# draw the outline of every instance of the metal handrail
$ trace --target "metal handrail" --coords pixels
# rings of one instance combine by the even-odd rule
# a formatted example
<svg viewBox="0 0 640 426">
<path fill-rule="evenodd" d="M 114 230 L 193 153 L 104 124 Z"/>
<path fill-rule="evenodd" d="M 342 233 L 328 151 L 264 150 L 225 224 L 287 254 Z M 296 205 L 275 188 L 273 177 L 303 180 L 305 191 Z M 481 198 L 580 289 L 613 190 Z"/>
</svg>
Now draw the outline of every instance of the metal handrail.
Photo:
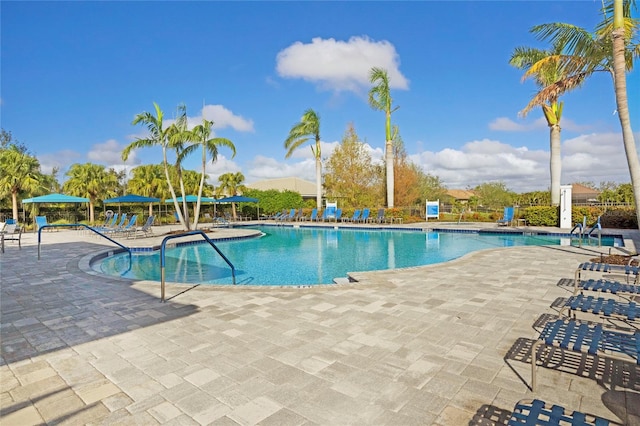
<svg viewBox="0 0 640 426">
<path fill-rule="evenodd" d="M 581 223 L 578 223 L 571 229 L 570 234 L 570 240 L 573 236 L 574 232 L 576 229 L 576 227 L 579 231 L 578 237 L 579 241 L 579 247 L 583 246 L 582 245 L 582 239 L 583 231 L 583 227 Z"/>
<path fill-rule="evenodd" d="M 40 260 L 41 246 L 41 236 L 42 230 L 46 228 L 67 227 L 83 227 L 99 235 L 117 245 L 127 251 L 129 255 L 129 259 L 130 265 L 132 260 L 132 254 L 131 249 L 114 240 L 110 238 L 93 228 L 87 225 L 83 224 L 47 224 L 39 227 L 38 232 L 38 260 Z"/>
<path fill-rule="evenodd" d="M 600 247 L 602 246 L 601 235 L 601 230 L 602 230 L 601 226 L 599 222 L 597 222 L 586 235 L 588 236 L 586 237 L 593 237 L 590 235 L 594 232 L 593 231 L 597 229 L 598 241 L 598 246 Z"/>
<path fill-rule="evenodd" d="M 201 235 L 215 250 L 230 267 L 232 274 L 233 285 L 236 285 L 235 268 L 233 264 L 228 259 L 219 249 L 211 239 L 202 231 L 198 230 L 190 231 L 181 234 L 168 236 L 163 239 L 160 250 L 161 270 L 161 302 L 165 302 L 165 254 L 167 241 L 177 238 L 194 235 Z"/>
</svg>

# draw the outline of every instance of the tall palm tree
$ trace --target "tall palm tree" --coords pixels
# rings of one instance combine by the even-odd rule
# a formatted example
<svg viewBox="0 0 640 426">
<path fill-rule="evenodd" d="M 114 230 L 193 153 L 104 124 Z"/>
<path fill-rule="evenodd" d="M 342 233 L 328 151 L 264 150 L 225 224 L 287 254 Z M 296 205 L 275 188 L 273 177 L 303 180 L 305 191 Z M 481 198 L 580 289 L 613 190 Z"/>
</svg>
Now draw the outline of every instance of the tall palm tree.
<svg viewBox="0 0 640 426">
<path fill-rule="evenodd" d="M 132 177 L 127 183 L 127 188 L 128 192 L 138 194 L 149 197 L 162 198 L 166 195 L 165 189 L 167 186 L 161 165 L 142 165 L 132 169 Z M 149 203 L 149 216 L 153 215 L 153 203 Z"/>
<path fill-rule="evenodd" d="M 124 149 L 122 153 L 122 159 L 126 162 L 132 150 L 144 147 L 160 146 L 162 148 L 163 162 L 163 166 L 167 183 L 180 223 L 187 229 L 185 221 L 178 203 L 176 195 L 169 172 L 169 166 L 167 158 L 167 151 L 169 143 L 169 128 L 165 128 L 163 122 L 163 113 L 158 104 L 154 102 L 155 116 L 148 112 L 137 114 L 132 122 L 133 125 L 143 124 L 147 127 L 149 134 L 147 138 L 138 138 Z"/>
<path fill-rule="evenodd" d="M 548 103 L 542 103 L 541 107 L 550 130 L 550 167 L 551 189 L 551 204 L 557 207 L 560 203 L 561 165 L 561 131 L 560 122 L 564 105 L 556 97 L 548 99 Z M 525 47 L 517 47 L 512 54 L 509 64 L 522 70 L 528 70 L 539 61 L 548 57 L 556 57 L 562 54 L 562 45 L 556 42 L 551 51 Z M 532 76 L 539 88 L 544 88 L 564 78 L 563 68 L 560 61 L 546 61 L 544 66 L 539 68 L 537 72 Z M 531 109 L 525 109 L 520 113 L 525 117 Z M 525 74 L 523 80 L 531 75 Z"/>
<path fill-rule="evenodd" d="M 243 184 L 245 177 L 240 171 L 236 173 L 226 173 L 220 176 L 219 177 L 220 186 L 219 189 L 220 192 L 230 196 L 238 195 L 238 192 L 246 190 L 246 188 Z M 235 220 L 237 218 L 236 209 L 235 203 L 232 203 L 232 207 L 233 217 Z"/>
<path fill-rule="evenodd" d="M 602 8 L 603 19 L 597 26 L 593 34 L 582 28 L 567 23 L 552 23 L 535 26 L 531 30 L 541 40 L 547 40 L 562 45 L 564 54 L 545 58 L 539 61 L 530 68 L 528 73 L 534 74 L 551 61 L 560 61 L 566 77 L 540 90 L 526 108 L 532 108 L 580 86 L 586 79 L 599 72 L 609 73 L 613 80 L 619 117 L 623 132 L 623 140 L 636 201 L 636 213 L 640 225 L 640 165 L 630 124 L 626 99 L 626 81 L 622 76 L 633 68 L 634 59 L 640 56 L 640 44 L 638 40 L 638 21 L 631 17 L 631 7 L 633 2 L 622 2 L 617 4 L 610 1 Z M 617 25 L 615 21 L 616 10 L 618 18 Z"/>
<path fill-rule="evenodd" d="M 392 134 L 391 114 L 396 111 L 399 107 L 392 108 L 392 99 L 390 91 L 389 80 L 387 72 L 385 69 L 375 67 L 370 70 L 369 79 L 374 86 L 369 90 L 369 103 L 372 108 L 376 110 L 384 111 L 386 116 L 385 129 L 386 138 L 385 143 L 386 186 L 387 207 L 391 208 L 394 207 L 394 165 L 393 142 L 396 134 Z"/>
<path fill-rule="evenodd" d="M 176 160 L 174 166 L 175 171 L 177 176 L 182 198 L 182 213 L 183 213 L 185 229 L 190 230 L 191 226 L 190 222 L 188 206 L 183 176 L 182 162 L 185 157 L 184 152 L 192 136 L 188 129 L 188 124 L 186 107 L 183 103 L 178 106 L 178 112 L 176 121 L 167 129 L 168 137 L 168 147 L 174 150 L 176 155 Z"/>
<path fill-rule="evenodd" d="M 0 194 L 11 194 L 13 218 L 18 219 L 18 205 L 17 198 L 19 193 L 25 191 L 36 191 L 40 186 L 43 177 L 40 171 L 40 165 L 37 159 L 15 145 L 9 145 L 9 147 L 0 149 Z"/>
<path fill-rule="evenodd" d="M 236 154 L 236 150 L 234 144 L 229 139 L 217 137 L 211 138 L 213 122 L 203 118 L 202 124 L 196 126 L 191 130 L 193 145 L 185 149 L 184 154 L 187 155 L 200 145 L 202 153 L 201 163 L 202 169 L 198 191 L 195 215 L 194 224 L 194 228 L 197 229 L 198 222 L 200 211 L 202 194 L 205 181 L 207 156 L 207 152 L 211 157 L 212 164 L 217 160 L 218 150 L 218 146 L 225 146 L 232 150 L 232 159 Z"/>
<path fill-rule="evenodd" d="M 318 114 L 312 109 L 307 109 L 302 116 L 299 122 L 293 125 L 289 132 L 288 136 L 284 143 L 287 152 L 284 158 L 289 158 L 295 150 L 312 138 L 315 140 L 315 144 L 311 145 L 311 150 L 314 156 L 316 164 L 316 202 L 318 210 L 322 208 L 322 167 L 321 156 L 320 133 L 320 119 Z"/>
<path fill-rule="evenodd" d="M 630 120 L 627 96 L 626 80 L 625 57 L 626 47 L 625 49 L 626 40 L 623 4 L 623 0 L 614 0 L 613 30 L 611 33 L 613 48 L 613 59 L 615 95 L 618 114 L 622 129 L 623 141 L 635 197 L 635 204 L 637 221 L 640 229 L 640 163 L 637 152 L 633 133 Z"/>
<path fill-rule="evenodd" d="M 106 170 L 104 166 L 90 163 L 80 164 L 77 163 L 72 165 L 66 174 L 69 178 L 63 185 L 63 190 L 71 195 L 89 198 L 90 215 L 89 220 L 92 225 L 95 222 L 94 209 L 96 201 L 101 198 L 107 198 L 115 196 L 118 185 L 117 175 Z"/>
</svg>

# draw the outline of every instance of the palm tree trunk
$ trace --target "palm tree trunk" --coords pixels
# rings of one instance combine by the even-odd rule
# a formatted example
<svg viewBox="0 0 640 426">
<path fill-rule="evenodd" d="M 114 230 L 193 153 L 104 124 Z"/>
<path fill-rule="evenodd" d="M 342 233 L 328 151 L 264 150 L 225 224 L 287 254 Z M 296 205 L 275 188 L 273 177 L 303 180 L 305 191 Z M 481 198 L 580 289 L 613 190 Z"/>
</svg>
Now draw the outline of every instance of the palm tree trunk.
<svg viewBox="0 0 640 426">
<path fill-rule="evenodd" d="M 630 121 L 627 96 L 626 79 L 625 58 L 624 54 L 625 48 L 623 20 L 623 0 L 614 0 L 614 31 L 612 32 L 613 44 L 614 80 L 617 110 L 622 129 L 623 140 L 630 174 L 634 197 L 638 226 L 640 229 L 640 163 L 637 152 L 633 133 Z"/>
<path fill-rule="evenodd" d="M 394 206 L 394 169 L 393 148 L 393 144 L 391 140 L 387 140 L 385 148 L 386 175 L 386 185 L 387 207 L 392 209 Z"/>
<path fill-rule="evenodd" d="M 188 231 L 191 229 L 191 225 L 189 216 L 188 205 L 185 192 L 184 183 L 182 175 L 182 169 L 179 164 L 177 167 L 177 174 L 179 179 L 179 183 L 183 200 L 182 202 L 183 206 L 184 216 L 185 221 L 184 225 L 186 230 Z"/>
<path fill-rule="evenodd" d="M 319 211 L 322 207 L 322 166 L 321 159 L 319 153 L 316 156 L 316 177 L 317 195 L 316 193 L 317 208 Z"/>
<path fill-rule="evenodd" d="M 561 165 L 561 130 L 559 125 L 555 124 L 550 126 L 550 167 L 551 189 L 551 205 L 556 206 L 560 205 Z"/>
<path fill-rule="evenodd" d="M 163 145 L 163 163 L 165 174 L 166 179 L 173 201 L 175 210 L 178 215 L 178 218 L 183 227 L 186 229 L 185 221 L 180 207 L 177 201 L 177 197 L 170 178 L 167 159 L 166 154 L 166 149 Z"/>
<path fill-rule="evenodd" d="M 18 209 L 17 196 L 17 192 L 13 192 L 12 190 L 12 209 L 13 217 L 17 222 L 18 220 Z"/>
<path fill-rule="evenodd" d="M 89 200 L 89 204 L 90 218 L 89 220 L 90 224 L 94 224 L 94 201 L 93 197 L 90 197 Z"/>
<path fill-rule="evenodd" d="M 203 141 L 202 150 L 203 150 L 202 155 L 202 171 L 199 186 L 198 195 L 195 213 L 194 224 L 194 229 L 197 229 L 201 205 L 201 199 L 203 188 L 205 178 L 206 164 L 206 147 Z"/>
</svg>

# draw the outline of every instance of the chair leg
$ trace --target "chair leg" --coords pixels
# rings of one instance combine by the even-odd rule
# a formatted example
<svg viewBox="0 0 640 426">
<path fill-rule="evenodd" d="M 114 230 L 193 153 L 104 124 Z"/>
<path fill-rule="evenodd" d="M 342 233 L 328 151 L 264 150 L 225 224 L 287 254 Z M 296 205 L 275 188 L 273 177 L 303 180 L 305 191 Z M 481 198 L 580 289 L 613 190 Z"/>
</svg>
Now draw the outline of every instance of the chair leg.
<svg viewBox="0 0 640 426">
<path fill-rule="evenodd" d="M 538 348 L 542 342 L 541 340 L 537 340 L 532 346 L 531 355 L 531 384 L 532 392 L 535 392 L 537 387 L 536 372 L 537 354 Z"/>
</svg>

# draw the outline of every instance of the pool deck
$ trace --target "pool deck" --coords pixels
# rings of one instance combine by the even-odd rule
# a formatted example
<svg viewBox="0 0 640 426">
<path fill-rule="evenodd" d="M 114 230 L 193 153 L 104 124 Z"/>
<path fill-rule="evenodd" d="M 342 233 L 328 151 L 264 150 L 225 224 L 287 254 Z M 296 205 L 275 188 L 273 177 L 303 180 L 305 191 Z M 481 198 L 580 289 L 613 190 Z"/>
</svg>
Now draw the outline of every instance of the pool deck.
<svg viewBox="0 0 640 426">
<path fill-rule="evenodd" d="M 108 241 L 72 230 L 42 233 L 41 259 L 37 260 L 37 233 L 22 234 L 22 250 L 11 240 L 0 255 L 1 308 L 0 422 L 3 426 L 44 424 L 297 425 L 477 425 L 505 424 L 517 400 L 536 397 L 568 408 L 605 417 L 616 424 L 640 425 L 640 367 L 631 364 L 598 362 L 595 369 L 592 357 L 554 358 L 538 368 L 538 390 L 530 391 L 530 349 L 545 321 L 558 315 L 557 304 L 571 295 L 567 285 L 579 263 L 609 252 L 609 247 L 512 247 L 480 251 L 443 264 L 397 270 L 351 274 L 358 283 L 302 288 L 167 286 L 167 303 L 161 303 L 158 283 L 106 277 L 88 271 L 88 256 L 116 247 Z M 155 237 L 117 240 L 128 246 L 144 247 L 159 245 L 162 234 L 179 226 L 155 227 Z M 495 224 L 446 224 L 432 222 L 394 227 L 496 229 Z M 640 231 L 604 230 L 625 236 L 626 249 L 633 252 L 640 246 Z M 218 228 L 210 237 L 245 235 L 248 230 Z"/>
</svg>

